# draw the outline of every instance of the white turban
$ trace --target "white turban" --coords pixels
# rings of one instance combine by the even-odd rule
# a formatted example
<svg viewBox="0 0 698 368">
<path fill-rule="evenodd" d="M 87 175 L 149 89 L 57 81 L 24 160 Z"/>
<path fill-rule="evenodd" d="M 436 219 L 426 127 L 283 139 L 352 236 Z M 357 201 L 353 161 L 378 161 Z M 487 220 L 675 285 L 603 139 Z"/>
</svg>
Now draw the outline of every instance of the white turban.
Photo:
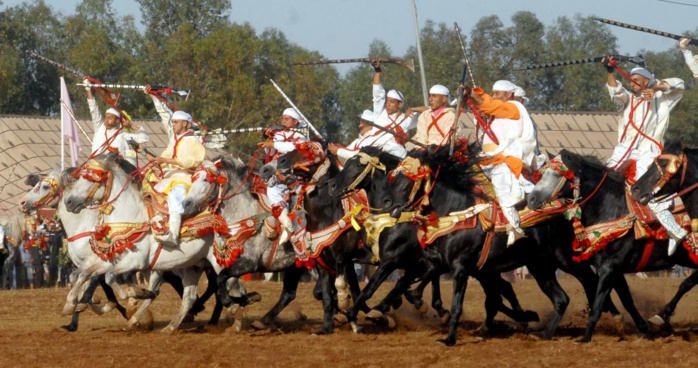
<svg viewBox="0 0 698 368">
<path fill-rule="evenodd" d="M 358 117 L 362 120 L 368 121 L 370 122 L 374 122 L 374 112 L 370 110 L 367 109 L 362 112 L 362 114 Z"/>
<path fill-rule="evenodd" d="M 282 115 L 291 117 L 299 121 L 301 120 L 301 118 L 299 114 L 295 109 L 291 108 L 286 108 L 283 113 Z"/>
<path fill-rule="evenodd" d="M 117 117 L 117 118 L 121 118 L 121 114 L 120 113 L 117 109 L 113 108 L 110 108 L 106 110 L 106 114 L 111 114 Z"/>
<path fill-rule="evenodd" d="M 644 77 L 649 80 L 649 83 L 647 87 L 651 87 L 655 84 L 655 79 L 654 75 L 650 73 L 647 69 L 640 67 L 636 67 L 631 70 L 630 75 L 631 76 L 636 74 Z"/>
<path fill-rule="evenodd" d="M 391 89 L 387 94 L 387 98 L 392 98 L 401 102 L 404 102 L 404 97 L 402 93 L 394 89 Z"/>
<path fill-rule="evenodd" d="M 429 91 L 429 94 L 442 95 L 449 96 L 450 94 L 448 88 L 442 85 L 437 84 L 437 85 L 432 86 Z"/>
<path fill-rule="evenodd" d="M 514 97 L 522 99 L 525 106 L 528 102 L 529 102 L 529 100 L 526 96 L 526 93 L 524 89 L 519 86 L 516 86 L 514 92 Z"/>
<path fill-rule="evenodd" d="M 516 85 L 509 81 L 505 80 L 498 80 L 498 81 L 494 83 L 492 90 L 494 91 L 513 92 L 515 91 L 516 87 Z"/>
<path fill-rule="evenodd" d="M 192 116 L 187 113 L 183 111 L 175 111 L 172 116 L 171 119 L 172 121 L 183 120 L 191 123 L 192 121 Z"/>
</svg>

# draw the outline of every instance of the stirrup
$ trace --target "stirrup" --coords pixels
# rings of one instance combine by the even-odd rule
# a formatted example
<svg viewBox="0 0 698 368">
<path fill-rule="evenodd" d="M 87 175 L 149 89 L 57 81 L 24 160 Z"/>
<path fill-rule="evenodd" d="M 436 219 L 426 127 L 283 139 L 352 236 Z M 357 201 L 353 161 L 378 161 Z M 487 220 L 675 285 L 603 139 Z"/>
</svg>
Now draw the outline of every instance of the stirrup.
<svg viewBox="0 0 698 368">
<path fill-rule="evenodd" d="M 511 246 L 512 245 L 517 241 L 519 240 L 527 237 L 524 232 L 520 232 L 516 229 L 512 229 L 507 231 L 508 236 L 507 241 L 507 247 Z"/>
<path fill-rule="evenodd" d="M 159 235 L 159 234 L 154 235 L 155 240 L 161 243 L 166 246 L 175 247 L 179 246 L 178 245 L 178 240 L 176 236 L 170 231 L 168 231 L 168 233 L 163 235 Z"/>
</svg>

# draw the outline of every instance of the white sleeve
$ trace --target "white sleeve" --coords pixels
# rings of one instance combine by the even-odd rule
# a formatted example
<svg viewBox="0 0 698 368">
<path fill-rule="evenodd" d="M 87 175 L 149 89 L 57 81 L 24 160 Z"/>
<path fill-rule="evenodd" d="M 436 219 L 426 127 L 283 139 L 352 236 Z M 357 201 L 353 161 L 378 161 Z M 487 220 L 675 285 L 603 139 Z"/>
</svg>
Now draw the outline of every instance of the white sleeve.
<svg viewBox="0 0 698 368">
<path fill-rule="evenodd" d="M 375 117 L 379 116 L 381 112 L 385 109 L 386 94 L 385 90 L 381 84 L 375 85 L 374 83 L 373 88 L 373 111 Z"/>
<path fill-rule="evenodd" d="M 344 148 L 339 148 L 337 151 L 337 156 L 342 162 L 343 163 L 345 162 L 352 157 L 356 155 L 359 151 L 357 150 L 352 150 Z"/>
<path fill-rule="evenodd" d="M 103 119 L 100 111 L 95 99 L 94 98 L 90 99 L 88 98 L 87 100 L 91 116 L 94 129 L 95 133 L 102 125 L 103 127 Z"/>
<path fill-rule="evenodd" d="M 164 129 L 167 133 L 170 138 L 174 137 L 174 134 L 172 126 L 170 123 L 170 119 L 173 113 L 173 112 L 154 95 L 149 95 L 152 99 L 156 109 L 161 118 L 161 121 Z"/>
<path fill-rule="evenodd" d="M 698 62 L 690 50 L 686 49 L 687 50 L 682 50 L 683 55 L 686 63 L 692 73 L 694 78 L 698 78 Z"/>
<path fill-rule="evenodd" d="M 621 109 L 625 107 L 629 102 L 629 92 L 623 87 L 621 83 L 617 82 L 618 85 L 616 87 L 612 87 L 607 84 L 606 85 L 609 95 L 615 104 Z"/>
<path fill-rule="evenodd" d="M 274 142 L 274 149 L 278 152 L 284 154 L 293 151 L 295 148 L 295 144 L 292 142 Z"/>
</svg>

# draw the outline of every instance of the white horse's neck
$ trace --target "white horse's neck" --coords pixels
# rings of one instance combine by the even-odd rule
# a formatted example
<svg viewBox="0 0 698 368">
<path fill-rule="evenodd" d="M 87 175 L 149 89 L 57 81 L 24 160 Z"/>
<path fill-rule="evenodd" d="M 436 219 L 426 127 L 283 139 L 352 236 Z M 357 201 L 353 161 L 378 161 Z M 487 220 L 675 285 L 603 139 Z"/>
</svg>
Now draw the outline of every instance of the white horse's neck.
<svg viewBox="0 0 698 368">
<path fill-rule="evenodd" d="M 109 214 L 104 214 L 104 222 L 115 223 L 122 222 L 135 223 L 148 221 L 147 209 L 142 199 L 140 191 L 136 189 L 136 187 L 130 183 L 126 177 L 120 173 L 116 173 L 116 168 L 112 173 L 114 178 L 109 200 L 114 210 Z"/>
</svg>

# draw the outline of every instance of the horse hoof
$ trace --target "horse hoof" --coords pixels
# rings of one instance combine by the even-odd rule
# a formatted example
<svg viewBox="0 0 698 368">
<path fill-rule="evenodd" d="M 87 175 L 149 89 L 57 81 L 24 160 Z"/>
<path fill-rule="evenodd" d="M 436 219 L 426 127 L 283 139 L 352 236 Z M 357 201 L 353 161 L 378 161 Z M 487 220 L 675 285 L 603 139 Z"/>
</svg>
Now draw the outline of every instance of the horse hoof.
<svg viewBox="0 0 698 368">
<path fill-rule="evenodd" d="M 577 343 L 587 343 L 591 342 L 591 338 L 587 337 L 583 337 L 581 338 L 576 340 Z"/>
<path fill-rule="evenodd" d="M 384 313 L 378 310 L 374 309 L 373 309 L 366 314 L 366 318 L 373 320 L 378 320 L 384 318 Z"/>
<path fill-rule="evenodd" d="M 388 328 L 391 329 L 395 329 L 396 327 L 396 321 L 391 317 L 386 315 L 387 325 Z"/>
<path fill-rule="evenodd" d="M 259 320 L 258 320 L 251 323 L 251 327 L 255 329 L 256 330 L 263 330 L 268 329 L 268 326 L 266 324 Z"/>
<path fill-rule="evenodd" d="M 165 334 L 174 334 L 177 330 L 177 328 L 171 325 L 169 325 L 159 331 L 162 333 Z"/>
<path fill-rule="evenodd" d="M 656 326 L 663 326 L 667 323 L 660 315 L 656 315 L 648 319 L 649 320 L 647 321 Z"/>
<path fill-rule="evenodd" d="M 447 338 L 448 339 L 437 339 L 436 342 L 442 345 L 450 347 L 455 345 L 455 340 Z"/>
<path fill-rule="evenodd" d="M 239 333 L 242 331 L 242 320 L 240 319 L 236 319 L 233 323 L 234 332 Z"/>
<path fill-rule="evenodd" d="M 442 314 L 444 315 L 441 315 L 439 320 L 441 325 L 445 325 L 450 321 L 451 315 L 449 311 L 446 311 Z"/>
<path fill-rule="evenodd" d="M 331 330 L 326 329 L 322 329 L 318 331 L 311 334 L 313 336 L 323 336 L 330 335 L 334 332 Z"/>
<path fill-rule="evenodd" d="M 296 320 L 299 321 L 306 321 L 308 318 L 304 313 L 300 311 L 296 311 L 295 314 Z"/>
<path fill-rule="evenodd" d="M 613 316 L 613 319 L 616 330 L 620 336 L 624 336 L 625 334 L 625 330 L 622 315 L 618 314 Z"/>
<path fill-rule="evenodd" d="M 63 308 L 61 312 L 61 315 L 67 316 L 68 315 L 72 315 L 74 312 L 76 308 L 76 306 L 77 305 L 73 304 L 66 303 Z"/>
<path fill-rule="evenodd" d="M 250 304 L 260 302 L 262 299 L 262 295 L 256 292 L 252 292 L 247 294 L 247 298 L 248 298 Z"/>
<path fill-rule="evenodd" d="M 359 334 L 363 332 L 363 327 L 358 325 L 355 321 L 351 321 L 353 322 L 350 322 L 350 327 L 351 325 L 352 330 L 355 334 Z"/>
<path fill-rule="evenodd" d="M 75 326 L 71 325 L 63 325 L 65 326 L 61 326 L 60 329 L 62 331 L 69 332 L 73 332 L 77 331 L 77 328 Z"/>
<path fill-rule="evenodd" d="M 341 325 L 343 325 L 348 323 L 348 319 L 345 314 L 340 313 L 333 315 L 333 320 L 336 324 Z"/>
<path fill-rule="evenodd" d="M 96 295 L 92 297 L 91 305 L 92 304 L 97 305 L 101 304 L 101 298 L 98 296 Z"/>
<path fill-rule="evenodd" d="M 417 309 L 420 314 L 425 315 L 427 313 L 429 306 L 425 303 L 421 303 L 421 304 L 418 309 Z"/>
<path fill-rule="evenodd" d="M 88 307 L 89 306 L 85 303 L 78 303 L 75 309 L 75 312 L 80 313 L 84 312 Z"/>
<path fill-rule="evenodd" d="M 194 322 L 195 318 L 194 315 L 190 314 L 186 314 L 184 318 L 183 318 L 181 323 L 190 323 Z"/>
<path fill-rule="evenodd" d="M 132 287 L 129 287 L 127 293 L 127 297 L 129 298 L 142 299 L 145 292 L 145 290 L 141 288 Z"/>
<path fill-rule="evenodd" d="M 115 309 L 117 304 L 114 302 L 107 302 L 101 309 L 102 313 L 107 313 Z"/>
</svg>

